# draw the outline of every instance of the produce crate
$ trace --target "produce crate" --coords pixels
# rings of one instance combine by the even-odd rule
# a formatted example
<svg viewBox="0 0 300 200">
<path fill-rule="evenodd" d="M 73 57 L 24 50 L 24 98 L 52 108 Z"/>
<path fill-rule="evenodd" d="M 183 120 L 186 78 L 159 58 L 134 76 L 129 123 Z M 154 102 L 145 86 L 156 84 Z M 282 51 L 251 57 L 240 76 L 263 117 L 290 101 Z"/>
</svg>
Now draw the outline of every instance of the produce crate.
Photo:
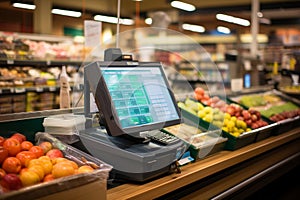
<svg viewBox="0 0 300 200">
<path fill-rule="evenodd" d="M 222 135 L 228 139 L 225 145 L 224 149 L 229 150 L 235 150 L 248 145 L 255 142 L 258 132 L 257 128 L 256 130 L 248 131 L 250 132 L 245 132 L 238 137 L 236 137 L 225 131 L 222 131 Z"/>
<path fill-rule="evenodd" d="M 269 137 L 276 134 L 278 131 L 279 124 L 277 123 L 274 123 L 270 124 L 266 126 L 256 129 L 255 130 L 257 131 L 255 141 L 256 142 L 260 141 Z"/>
<path fill-rule="evenodd" d="M 229 150 L 234 150 L 242 147 L 255 142 L 256 140 L 257 135 L 259 131 L 256 129 L 242 134 L 238 137 L 236 137 L 227 132 L 223 130 L 222 131 L 222 136 L 228 139 L 227 140 L 225 143 L 224 148 L 224 149 Z M 200 127 L 204 128 L 209 131 L 219 130 L 221 129 L 208 122 L 189 112 L 183 109 L 181 109 L 182 118 L 187 119 L 194 123 L 199 125 Z"/>
<path fill-rule="evenodd" d="M 190 124 L 191 125 L 183 124 L 173 126 L 164 128 L 165 129 L 161 130 L 169 134 L 174 135 L 183 140 L 189 148 L 188 149 L 190 152 L 191 158 L 192 156 L 195 160 L 202 159 L 224 149 L 225 143 L 228 139 L 221 136 L 221 130 L 208 131 L 201 127 L 198 127 L 198 125 Z"/>
<path fill-rule="evenodd" d="M 295 128 L 299 127 L 300 120 L 300 116 L 298 116 L 294 118 L 287 119 L 277 122 L 278 126 L 276 131 L 272 133 L 274 134 L 272 135 L 278 135 L 284 133 L 293 129 L 294 128 Z"/>
<path fill-rule="evenodd" d="M 59 140 L 48 134 L 43 132 L 36 133 L 35 138 L 38 144 L 43 141 L 47 141 L 51 142 L 54 147 L 59 149 L 63 152 L 65 157 L 75 162 L 79 165 L 83 165 L 84 163 L 81 158 L 85 158 L 87 161 L 92 162 L 99 166 L 99 169 L 95 169 L 94 171 L 85 173 L 77 174 L 60 178 L 47 182 L 40 183 L 35 185 L 26 187 L 0 195 L 0 199 L 7 200 L 30 200 L 34 199 L 49 200 L 54 199 L 58 200 L 73 199 L 106 199 L 106 191 L 107 179 L 112 166 L 109 165 L 96 158 L 93 157 L 79 150 L 64 143 Z"/>
</svg>

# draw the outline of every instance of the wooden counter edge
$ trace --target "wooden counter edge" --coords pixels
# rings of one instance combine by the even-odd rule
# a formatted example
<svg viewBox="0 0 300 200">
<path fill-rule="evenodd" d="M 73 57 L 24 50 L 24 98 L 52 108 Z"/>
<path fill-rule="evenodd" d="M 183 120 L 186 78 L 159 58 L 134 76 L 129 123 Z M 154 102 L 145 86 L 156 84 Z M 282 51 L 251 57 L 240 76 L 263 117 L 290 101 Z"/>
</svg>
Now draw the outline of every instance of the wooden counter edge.
<svg viewBox="0 0 300 200">
<path fill-rule="evenodd" d="M 296 139 L 300 137 L 300 127 L 290 131 L 286 133 L 275 136 L 272 136 L 263 140 L 246 146 L 242 148 L 238 149 L 234 151 L 222 151 L 205 158 L 194 163 L 189 164 L 181 168 L 181 174 L 171 174 L 144 184 L 137 184 L 129 183 L 107 190 L 107 200 L 122 199 L 151 199 L 162 195 L 170 192 L 201 179 L 208 176 L 227 168 L 263 153 L 267 151 L 289 142 Z"/>
</svg>

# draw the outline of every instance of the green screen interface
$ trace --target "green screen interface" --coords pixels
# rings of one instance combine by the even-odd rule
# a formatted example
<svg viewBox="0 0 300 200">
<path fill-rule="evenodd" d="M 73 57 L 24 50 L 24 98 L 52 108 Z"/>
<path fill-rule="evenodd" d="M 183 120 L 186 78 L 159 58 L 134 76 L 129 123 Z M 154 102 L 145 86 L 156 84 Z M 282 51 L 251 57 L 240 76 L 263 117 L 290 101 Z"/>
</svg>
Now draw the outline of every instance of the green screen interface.
<svg viewBox="0 0 300 200">
<path fill-rule="evenodd" d="M 144 125 L 146 124 L 159 123 L 172 120 L 179 119 L 177 112 L 167 87 L 165 80 L 159 67 L 114 67 L 112 68 L 106 68 L 102 69 L 103 76 L 107 86 L 122 128 Z"/>
</svg>

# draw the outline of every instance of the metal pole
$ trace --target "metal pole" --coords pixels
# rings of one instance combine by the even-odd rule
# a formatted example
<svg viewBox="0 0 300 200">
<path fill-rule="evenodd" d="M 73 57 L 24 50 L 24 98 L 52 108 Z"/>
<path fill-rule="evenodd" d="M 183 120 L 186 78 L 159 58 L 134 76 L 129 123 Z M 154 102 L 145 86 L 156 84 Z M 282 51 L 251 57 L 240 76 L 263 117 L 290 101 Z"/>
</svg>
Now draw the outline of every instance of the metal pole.
<svg viewBox="0 0 300 200">
<path fill-rule="evenodd" d="M 120 10 L 121 0 L 118 0 L 117 16 L 117 24 L 116 39 L 116 48 L 119 48 L 119 33 L 120 29 L 119 31 L 120 21 Z"/>
<path fill-rule="evenodd" d="M 251 9 L 251 30 L 252 40 L 250 52 L 252 57 L 256 58 L 258 54 L 258 42 L 257 37 L 259 29 L 259 25 L 257 13 L 259 12 L 259 0 L 252 0 Z"/>
</svg>

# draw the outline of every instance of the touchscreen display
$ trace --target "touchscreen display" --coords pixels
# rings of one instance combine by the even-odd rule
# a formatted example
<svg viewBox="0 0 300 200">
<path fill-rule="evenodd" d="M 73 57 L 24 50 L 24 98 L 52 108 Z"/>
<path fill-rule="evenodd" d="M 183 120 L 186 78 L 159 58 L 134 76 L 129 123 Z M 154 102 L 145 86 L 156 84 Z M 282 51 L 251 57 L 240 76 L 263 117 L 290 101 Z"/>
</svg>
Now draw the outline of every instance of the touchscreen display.
<svg viewBox="0 0 300 200">
<path fill-rule="evenodd" d="M 126 67 L 105 67 L 101 68 L 102 74 L 113 102 L 114 108 L 122 128 L 127 128 L 149 124 L 160 123 L 167 121 L 177 120 L 180 119 L 166 83 L 166 79 L 160 66 Z"/>
</svg>

